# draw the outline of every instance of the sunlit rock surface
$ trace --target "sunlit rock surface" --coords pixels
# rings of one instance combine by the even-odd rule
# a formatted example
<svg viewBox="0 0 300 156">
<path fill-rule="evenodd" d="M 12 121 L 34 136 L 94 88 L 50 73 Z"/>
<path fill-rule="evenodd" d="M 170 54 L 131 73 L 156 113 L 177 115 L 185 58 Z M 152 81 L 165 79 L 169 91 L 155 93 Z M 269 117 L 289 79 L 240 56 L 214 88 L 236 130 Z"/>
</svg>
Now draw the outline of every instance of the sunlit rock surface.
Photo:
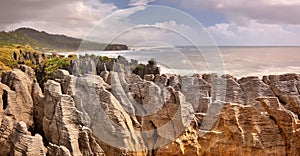
<svg viewBox="0 0 300 156">
<path fill-rule="evenodd" d="M 58 70 L 54 80 L 48 80 L 44 85 L 43 91 L 35 81 L 32 71 L 29 67 L 21 66 L 22 70 L 14 70 L 3 73 L 0 85 L 0 155 L 61 155 L 65 156 L 74 155 L 164 155 L 256 155 L 286 155 L 293 156 L 300 155 L 300 96 L 299 92 L 300 84 L 300 76 L 296 74 L 276 75 L 265 76 L 262 80 L 257 77 L 248 77 L 237 79 L 229 75 L 219 76 L 216 81 L 214 76 L 206 74 L 190 76 L 147 74 L 144 79 L 130 72 L 132 67 L 128 68 L 124 64 L 131 65 L 133 64 L 120 58 L 109 69 L 105 66 L 110 62 L 97 62 L 91 63 L 87 60 L 78 64 L 74 63 L 72 74 L 64 70 Z M 224 82 L 224 93 L 216 94 L 214 82 Z M 222 101 L 211 103 L 215 99 L 219 99 L 223 95 Z M 217 111 L 211 108 L 221 109 Z M 86 67 L 81 67 L 82 63 Z"/>
</svg>

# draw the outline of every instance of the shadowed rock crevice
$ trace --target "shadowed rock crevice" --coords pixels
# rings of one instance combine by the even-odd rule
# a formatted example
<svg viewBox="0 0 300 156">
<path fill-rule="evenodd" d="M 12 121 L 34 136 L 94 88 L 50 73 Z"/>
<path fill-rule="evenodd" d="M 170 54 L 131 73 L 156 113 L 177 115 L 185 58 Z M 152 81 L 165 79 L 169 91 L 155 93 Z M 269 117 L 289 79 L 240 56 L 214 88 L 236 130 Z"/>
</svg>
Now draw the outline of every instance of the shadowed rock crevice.
<svg viewBox="0 0 300 156">
<path fill-rule="evenodd" d="M 5 110 L 7 108 L 8 104 L 8 94 L 6 90 L 3 90 L 2 100 L 3 102 L 3 110 Z"/>
</svg>

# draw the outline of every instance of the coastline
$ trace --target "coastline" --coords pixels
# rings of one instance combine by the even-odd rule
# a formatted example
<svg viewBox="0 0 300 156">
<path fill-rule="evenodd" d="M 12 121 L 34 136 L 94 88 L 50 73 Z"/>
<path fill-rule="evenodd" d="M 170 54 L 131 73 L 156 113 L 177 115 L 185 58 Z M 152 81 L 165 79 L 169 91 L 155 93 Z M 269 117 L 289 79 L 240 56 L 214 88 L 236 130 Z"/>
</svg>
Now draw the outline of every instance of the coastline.
<svg viewBox="0 0 300 156">
<path fill-rule="evenodd" d="M 232 75 L 238 78 L 241 78 L 247 76 L 256 75 L 260 77 L 260 78 L 265 75 L 277 75 L 287 73 L 299 73 L 300 69 L 298 62 L 300 58 L 297 54 L 300 49 L 300 47 L 289 47 L 293 49 L 280 48 L 271 46 L 273 47 L 254 47 L 250 48 L 244 47 L 236 47 L 232 49 L 228 47 L 223 50 L 221 46 L 220 52 L 223 62 L 224 73 Z M 128 59 L 133 59 L 137 60 L 142 63 L 147 63 L 147 60 L 152 57 L 157 59 L 159 65 L 163 67 L 165 71 L 173 70 L 172 74 L 173 73 L 184 75 L 192 75 L 195 73 L 208 73 L 210 72 L 201 53 L 202 52 L 198 53 L 189 47 L 185 49 L 164 49 L 153 49 L 142 51 L 134 51 L 130 50 L 126 51 L 88 51 L 87 54 L 91 55 L 91 54 L 100 55 L 117 58 L 120 55 L 125 57 Z M 86 54 L 85 52 L 76 52 L 77 56 Z M 168 55 L 164 54 L 164 53 L 168 52 Z M 195 71 L 190 70 L 194 68 Z M 71 52 L 66 54 L 72 54 Z"/>
</svg>

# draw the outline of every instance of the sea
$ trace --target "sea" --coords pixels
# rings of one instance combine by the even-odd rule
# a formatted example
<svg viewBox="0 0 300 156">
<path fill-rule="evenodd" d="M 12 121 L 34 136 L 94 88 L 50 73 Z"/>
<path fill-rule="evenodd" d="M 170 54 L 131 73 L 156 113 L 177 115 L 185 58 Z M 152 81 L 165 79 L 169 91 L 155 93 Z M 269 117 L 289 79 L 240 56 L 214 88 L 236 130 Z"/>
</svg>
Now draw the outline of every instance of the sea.
<svg viewBox="0 0 300 156">
<path fill-rule="evenodd" d="M 112 57 L 125 56 L 128 60 L 133 59 L 137 60 L 141 63 L 147 63 L 148 59 L 155 58 L 156 60 L 159 67 L 160 65 L 161 73 L 187 75 L 192 75 L 196 73 L 202 74 L 205 73 L 214 73 L 216 72 L 225 74 L 229 74 L 238 78 L 249 76 L 256 76 L 261 77 L 265 75 L 275 75 L 289 73 L 300 73 L 300 47 L 235 47 L 231 46 L 221 47 L 188 47 L 183 46 L 179 47 L 130 47 L 131 50 L 123 51 L 84 51 L 60 53 L 66 55 L 73 53 L 80 55 L 90 54 Z"/>
</svg>

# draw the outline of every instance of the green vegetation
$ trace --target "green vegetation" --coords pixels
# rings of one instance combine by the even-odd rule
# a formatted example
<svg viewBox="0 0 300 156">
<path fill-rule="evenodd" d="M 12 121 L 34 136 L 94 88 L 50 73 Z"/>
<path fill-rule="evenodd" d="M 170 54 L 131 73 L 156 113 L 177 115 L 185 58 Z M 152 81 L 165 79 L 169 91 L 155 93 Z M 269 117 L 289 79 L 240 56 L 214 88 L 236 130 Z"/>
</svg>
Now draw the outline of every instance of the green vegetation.
<svg viewBox="0 0 300 156">
<path fill-rule="evenodd" d="M 4 70 L 8 70 L 17 67 L 18 61 L 14 59 L 14 53 L 20 56 L 20 51 L 30 51 L 34 52 L 34 50 L 31 46 L 27 44 L 27 45 L 12 44 L 8 44 L 4 45 L 2 43 L 2 46 L 0 48 L 0 63 L 3 71 Z"/>
<path fill-rule="evenodd" d="M 41 32 L 33 29 L 27 28 L 20 28 L 16 30 L 15 29 L 15 33 L 18 33 L 26 35 L 32 39 L 39 42 L 42 47 L 49 47 L 54 50 L 57 51 L 73 51 L 78 49 L 82 41 L 82 39 L 80 39 L 64 36 L 66 35 L 55 35 L 49 34 L 43 31 Z"/>
<path fill-rule="evenodd" d="M 11 32 L 0 32 L 0 47 L 14 45 L 30 46 L 31 47 L 36 51 L 44 52 L 55 51 L 76 51 L 80 48 L 82 50 L 101 50 L 105 49 L 106 44 L 87 41 L 81 42 L 84 40 L 77 38 L 70 37 L 63 35 L 49 34 L 43 31 L 38 31 L 33 29 L 27 28 L 20 28 L 16 30 Z"/>
<path fill-rule="evenodd" d="M 0 47 L 12 48 L 16 48 L 19 46 L 23 47 L 28 48 L 31 50 L 33 49 L 37 51 L 48 51 L 52 49 L 51 47 L 45 44 L 39 42 L 33 39 L 27 35 L 23 33 L 15 32 L 0 32 Z"/>
<path fill-rule="evenodd" d="M 47 76 L 45 77 L 50 78 L 55 74 L 58 69 L 68 69 L 68 68 L 70 65 L 72 58 L 67 57 L 65 58 L 56 57 L 52 59 L 46 59 L 45 62 L 45 69 L 44 69 Z"/>
<path fill-rule="evenodd" d="M 143 64 L 139 64 L 136 68 L 138 70 L 144 70 L 145 66 Z"/>
<path fill-rule="evenodd" d="M 106 56 L 99 56 L 99 60 L 103 62 L 114 62 L 117 60 L 115 58 L 111 58 Z"/>
<path fill-rule="evenodd" d="M 68 69 L 71 63 L 71 60 L 77 59 L 77 55 L 71 55 L 65 58 L 63 57 L 53 56 L 59 51 L 77 51 L 80 46 L 80 50 L 121 50 L 128 49 L 127 45 L 115 44 L 109 44 L 106 48 L 106 44 L 98 43 L 89 41 L 85 41 L 82 45 L 82 39 L 74 38 L 63 35 L 54 35 L 28 28 L 21 28 L 14 31 L 8 32 L 0 32 L 0 75 L 3 71 L 17 68 L 19 63 L 24 64 L 34 69 L 39 83 L 41 85 L 48 79 L 53 77 L 57 70 L 58 69 Z M 115 62 L 117 59 L 103 56 L 104 57 L 100 57 L 93 55 L 87 55 L 82 58 L 88 57 L 94 59 L 98 59 L 104 62 Z M 43 52 L 52 52 L 53 55 L 49 54 Z"/>
<path fill-rule="evenodd" d="M 54 77 L 58 69 L 63 69 L 68 70 L 71 64 L 71 61 L 77 59 L 77 56 L 75 55 L 70 55 L 67 57 L 63 57 L 45 58 L 42 62 L 42 63 L 37 66 L 33 66 L 34 71 L 35 70 L 38 82 L 43 89 L 43 84 L 49 79 L 54 79 Z"/>
</svg>

